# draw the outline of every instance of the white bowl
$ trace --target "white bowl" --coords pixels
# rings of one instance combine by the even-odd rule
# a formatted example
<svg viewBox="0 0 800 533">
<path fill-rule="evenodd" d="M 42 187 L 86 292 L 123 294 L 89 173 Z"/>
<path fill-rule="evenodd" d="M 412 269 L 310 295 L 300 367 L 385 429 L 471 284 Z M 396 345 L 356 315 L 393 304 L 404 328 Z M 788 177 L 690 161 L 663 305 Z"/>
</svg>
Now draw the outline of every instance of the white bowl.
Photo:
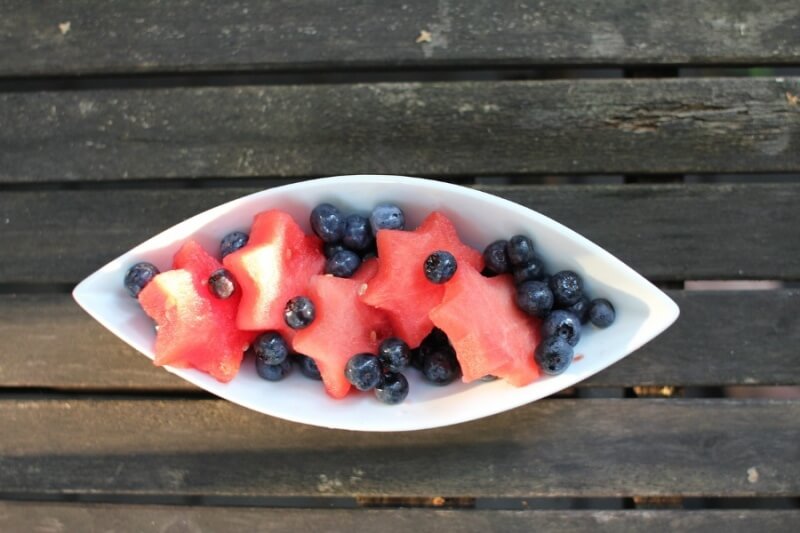
<svg viewBox="0 0 800 533">
<path fill-rule="evenodd" d="M 583 276 L 589 296 L 611 299 L 617 311 L 617 321 L 608 329 L 585 328 L 572 365 L 560 376 L 546 377 L 519 389 L 500 381 L 466 384 L 458 382 L 441 388 L 425 383 L 413 369 L 406 372 L 411 390 L 405 402 L 394 407 L 381 404 L 370 394 L 352 394 L 340 401 L 327 396 L 320 382 L 307 379 L 296 371 L 281 383 L 266 382 L 257 376 L 252 364 L 244 364 L 239 374 L 226 385 L 197 370 L 165 368 L 169 371 L 218 396 L 264 414 L 311 425 L 362 431 L 405 431 L 439 427 L 477 419 L 527 404 L 573 385 L 615 363 L 662 332 L 677 319 L 680 310 L 670 298 L 614 256 L 568 228 L 536 212 L 509 201 L 464 187 L 422 179 L 393 176 L 359 175 L 312 180 L 266 190 L 223 204 L 178 224 L 125 253 L 82 281 L 73 292 L 74 299 L 97 321 L 148 358 L 153 359 L 154 333 L 152 323 L 123 287 L 123 275 L 132 264 L 145 260 L 153 263 L 163 271 L 170 267 L 173 255 L 185 240 L 192 236 L 210 251 L 217 251 L 221 237 L 233 230 L 248 230 L 254 215 L 271 207 L 288 211 L 308 231 L 308 213 L 318 203 L 331 202 L 346 212 L 366 213 L 379 201 L 395 201 L 406 211 L 407 227 L 413 228 L 432 210 L 442 211 L 454 222 L 463 241 L 480 250 L 493 240 L 521 233 L 531 236 L 551 272 L 569 268 Z"/>
</svg>

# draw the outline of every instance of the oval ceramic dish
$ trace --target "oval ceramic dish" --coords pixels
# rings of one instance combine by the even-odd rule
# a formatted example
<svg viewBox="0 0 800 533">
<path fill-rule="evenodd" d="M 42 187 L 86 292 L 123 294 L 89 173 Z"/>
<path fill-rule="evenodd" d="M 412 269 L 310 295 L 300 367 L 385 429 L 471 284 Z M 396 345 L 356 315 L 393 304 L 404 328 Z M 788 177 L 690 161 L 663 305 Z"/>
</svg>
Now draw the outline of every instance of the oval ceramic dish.
<svg viewBox="0 0 800 533">
<path fill-rule="evenodd" d="M 467 384 L 458 382 L 441 388 L 425 383 L 415 369 L 406 370 L 411 390 L 405 402 L 394 407 L 379 403 L 371 393 L 351 394 L 341 401 L 329 398 L 320 382 L 307 379 L 296 369 L 286 380 L 275 383 L 259 379 L 250 360 L 245 361 L 239 374 L 226 385 L 197 370 L 166 368 L 171 372 L 218 396 L 264 414 L 311 425 L 362 431 L 406 431 L 444 426 L 481 418 L 527 404 L 573 385 L 615 363 L 661 333 L 678 318 L 678 306 L 661 291 L 608 252 L 568 228 L 540 214 L 515 203 L 465 187 L 422 179 L 393 176 L 358 175 L 312 180 L 262 191 L 213 208 L 166 230 L 119 257 L 82 281 L 73 292 L 74 299 L 98 322 L 152 360 L 155 334 L 152 322 L 123 288 L 124 273 L 137 261 L 151 261 L 163 271 L 170 268 L 172 256 L 188 237 L 196 239 L 212 253 L 218 250 L 220 238 L 234 230 L 248 231 L 255 214 L 274 207 L 287 211 L 308 231 L 309 211 L 318 203 L 330 201 L 345 212 L 368 213 L 377 202 L 390 201 L 399 204 L 406 213 L 407 227 L 414 228 L 432 210 L 442 211 L 454 222 L 463 241 L 481 251 L 491 241 L 521 233 L 531 236 L 551 272 L 569 268 L 583 276 L 589 296 L 611 299 L 617 311 L 616 323 L 604 330 L 588 327 L 576 349 L 576 360 L 562 375 L 542 378 L 526 387 L 516 388 L 501 381 Z"/>
</svg>

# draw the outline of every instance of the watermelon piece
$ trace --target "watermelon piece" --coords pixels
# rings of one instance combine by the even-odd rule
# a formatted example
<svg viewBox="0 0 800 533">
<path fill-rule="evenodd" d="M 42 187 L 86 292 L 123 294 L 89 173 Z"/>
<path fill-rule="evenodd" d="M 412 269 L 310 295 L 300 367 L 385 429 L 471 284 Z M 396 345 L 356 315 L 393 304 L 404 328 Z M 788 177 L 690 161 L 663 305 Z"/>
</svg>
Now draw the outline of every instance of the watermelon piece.
<svg viewBox="0 0 800 533">
<path fill-rule="evenodd" d="M 471 266 L 460 267 L 454 277 L 447 285 L 442 303 L 430 311 L 430 318 L 436 326 L 444 331 L 454 348 L 463 373 L 463 381 L 468 383 L 488 375 L 499 376 L 515 386 L 527 385 L 538 377 L 539 372 L 533 358 L 533 352 L 539 341 L 539 321 L 527 315 L 518 308 L 515 301 L 515 291 L 512 276 L 507 274 L 489 278 L 483 276 Z"/>
<path fill-rule="evenodd" d="M 379 261 L 377 257 L 372 257 L 363 261 L 362 263 L 355 273 L 350 279 L 362 283 L 366 283 L 374 277 L 378 270 L 379 266 Z"/>
<path fill-rule="evenodd" d="M 139 301 L 143 309 L 158 324 L 154 363 L 159 366 L 193 367 L 209 374 L 221 382 L 228 382 L 236 375 L 240 367 L 244 352 L 252 341 L 253 333 L 239 330 L 236 326 L 236 317 L 241 291 L 236 291 L 228 299 L 219 299 L 209 291 L 208 277 L 223 266 L 194 241 L 190 240 L 184 244 L 174 257 L 173 269 L 157 275 L 139 294 Z"/>
<path fill-rule="evenodd" d="M 378 272 L 367 284 L 362 296 L 363 302 L 386 311 L 395 333 L 413 348 L 418 346 L 434 326 L 428 313 L 443 300 L 446 284 L 439 285 L 431 283 L 424 275 L 423 266 L 425 260 L 433 251 L 446 250 L 455 256 L 459 269 L 466 265 L 481 271 L 483 264 L 482 254 L 461 242 L 451 221 L 440 212 L 432 212 L 415 231 L 379 230 L 376 237 L 379 257 Z"/>
<path fill-rule="evenodd" d="M 360 300 L 358 292 L 362 283 L 353 279 L 339 278 L 328 275 L 319 275 L 312 278 L 308 287 L 309 296 L 315 304 L 316 318 L 308 327 L 298 331 L 293 344 L 295 350 L 314 359 L 318 367 L 327 392 L 334 398 L 342 398 L 347 394 L 351 386 L 344 373 L 346 363 L 352 356 L 362 352 L 376 353 L 380 342 L 391 335 L 391 327 L 384 313 L 367 305 Z"/>
<path fill-rule="evenodd" d="M 289 214 L 278 210 L 269 210 L 256 215 L 247 245 L 225 257 L 222 262 L 232 273 L 241 287 L 242 295 L 236 320 L 237 328 L 244 330 L 277 330 L 290 342 L 295 332 L 285 324 L 283 315 L 286 303 L 295 296 L 306 295 L 307 284 L 312 276 L 323 272 L 325 260 L 321 250 L 321 242 L 316 236 L 306 235 Z"/>
</svg>

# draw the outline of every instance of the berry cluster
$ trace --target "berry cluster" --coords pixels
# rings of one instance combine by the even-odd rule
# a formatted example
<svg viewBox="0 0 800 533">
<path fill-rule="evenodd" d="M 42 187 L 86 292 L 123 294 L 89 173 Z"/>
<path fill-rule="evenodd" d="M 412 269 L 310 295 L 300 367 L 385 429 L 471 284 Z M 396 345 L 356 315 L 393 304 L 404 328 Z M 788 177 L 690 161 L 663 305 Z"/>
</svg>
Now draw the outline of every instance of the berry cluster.
<svg viewBox="0 0 800 533">
<path fill-rule="evenodd" d="M 485 275 L 489 276 L 512 273 L 517 290 L 516 299 L 518 307 L 528 314 L 543 320 L 541 328 L 543 340 L 535 349 L 534 358 L 544 374 L 555 375 L 563 373 L 573 360 L 574 350 L 580 339 L 582 326 L 589 322 L 600 328 L 608 327 L 616 319 L 613 305 L 605 299 L 590 300 L 584 293 L 584 282 L 576 272 L 565 270 L 549 276 L 542 258 L 536 253 L 533 242 L 528 236 L 516 235 L 507 240 L 497 240 L 484 249 Z"/>
</svg>

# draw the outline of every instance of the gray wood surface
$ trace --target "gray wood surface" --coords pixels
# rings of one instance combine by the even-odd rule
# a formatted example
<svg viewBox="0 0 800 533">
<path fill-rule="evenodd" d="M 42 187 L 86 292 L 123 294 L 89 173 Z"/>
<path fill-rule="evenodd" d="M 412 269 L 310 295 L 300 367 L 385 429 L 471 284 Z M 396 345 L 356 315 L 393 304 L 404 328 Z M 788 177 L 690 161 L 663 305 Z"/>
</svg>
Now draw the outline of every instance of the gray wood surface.
<svg viewBox="0 0 800 533">
<path fill-rule="evenodd" d="M 447 428 L 406 433 L 360 433 L 320 429 L 279 420 L 218 400 L 6 400 L 0 401 L 0 491 L 28 494 L 63 493 L 285 496 L 423 496 L 520 497 L 549 496 L 797 496 L 800 492 L 800 400 L 545 400 L 492 417 Z"/>
<path fill-rule="evenodd" d="M 793 99 L 800 91 L 800 78 L 684 79 L 418 83 L 335 85 L 253 86 L 61 92 L 21 92 L 0 94 L 0 181 L 27 182 L 186 177 L 270 176 L 314 176 L 356 173 L 386 173 L 410 175 L 497 175 L 527 173 L 639 173 L 780 172 L 800 170 L 800 107 Z"/>
<path fill-rule="evenodd" d="M 161 506 L 0 502 L 0 528 L 4 531 L 81 531 L 86 533 L 159 531 L 167 533 L 189 532 L 196 533 L 228 531 L 247 531 L 263 533 L 279 531 L 301 532 L 312 531 L 340 532 L 365 531 L 435 533 L 443 531 L 478 531 L 508 533 L 537 531 L 580 532 L 647 532 L 750 533 L 754 531 L 794 532 L 800 518 L 800 511 L 734 510 L 728 511 L 690 511 L 472 511 L 421 509 L 376 510 L 366 509 L 283 509 Z"/>
<path fill-rule="evenodd" d="M 800 343 L 800 291 L 787 289 L 772 291 L 719 292 L 667 291 L 681 308 L 681 319 L 665 333 L 632 355 L 582 384 L 588 386 L 687 385 L 800 385 L 800 365 L 795 363 L 796 348 Z M 158 368 L 103 328 L 75 305 L 67 294 L 0 295 L 0 338 L 8 340 L 0 344 L 0 387 L 82 390 L 124 390 L 183 391 L 196 390 L 194 386 Z M 709 317 L 714 317 L 712 328 Z"/>
<path fill-rule="evenodd" d="M 0 295 L 0 338 L 7 341 L 0 344 L 0 387 L 20 387 L 99 390 L 104 389 L 153 390 L 197 390 L 195 386 L 159 368 L 97 323 L 76 304 L 68 294 L 22 294 L 18 295 Z"/>
<path fill-rule="evenodd" d="M 800 290 L 794 289 L 764 291 L 734 291 L 714 292 L 666 291 L 681 307 L 681 317 L 669 330 L 631 356 L 591 379 L 590 383 L 604 386 L 640 384 L 645 385 L 800 385 L 800 365 L 797 361 L 795 347 L 800 345 Z"/>
<path fill-rule="evenodd" d="M 380 5 L 351 0 L 130 2 L 0 0 L 0 346 L 0 495 L 4 498 L 81 496 L 118 501 L 134 495 L 163 503 L 162 497 L 287 498 L 324 504 L 326 498 L 446 496 L 488 498 L 675 496 L 679 497 L 800 497 L 800 400 L 712 399 L 548 399 L 473 423 L 409 434 L 366 434 L 320 429 L 266 417 L 220 400 L 188 397 L 196 388 L 151 365 L 80 311 L 63 289 L 140 241 L 186 217 L 254 189 L 168 188 L 186 178 L 257 178 L 283 178 L 370 172 L 450 177 L 555 174 L 783 173 L 800 171 L 800 77 L 503 81 L 503 69 L 544 67 L 765 66 L 800 64 L 800 4 L 795 0 L 655 0 L 462 2 L 410 0 Z M 550 215 L 605 247 L 651 279 L 800 279 L 799 185 L 479 186 Z M 800 511 L 509 511 L 418 509 L 280 509 L 4 501 L 0 501 L 0 531 L 33 531 L 400 530 L 577 531 L 796 531 Z M 794 351 L 800 340 L 800 290 L 787 288 L 769 291 L 704 292 L 668 291 L 682 308 L 682 319 L 663 336 L 581 386 L 690 385 L 799 385 L 800 371 Z M 376 80 L 412 80 L 433 69 L 440 78 L 486 80 L 374 84 Z M 81 90 L 58 90 L 83 83 L 82 75 L 98 76 Z M 65 190 L 49 182 L 68 182 L 81 190 Z M 83 391 L 61 396 L 36 389 Z"/>
<path fill-rule="evenodd" d="M 153 0 L 106 2 L 100 0 L 31 2 L 26 0 L 4 0 L 0 5 L 0 75 L 67 74 L 207 70 L 284 70 L 382 67 L 569 64 L 605 64 L 714 63 L 767 64 L 797 63 L 800 52 L 800 6 L 792 0 L 773 0 L 765 4 L 754 0 L 615 0 L 591 3 L 575 0 L 541 2 L 504 0 L 489 3 L 412 0 L 384 3 L 349 0 L 332 3 L 324 0 L 267 1 L 246 0 L 228 4 L 203 0 L 176 3 Z M 422 30 L 430 32 L 430 42 L 416 42 Z"/>
<path fill-rule="evenodd" d="M 481 186 L 482 190 L 519 202 L 559 221 L 602 246 L 650 279 L 665 280 L 704 279 L 800 279 L 800 254 L 789 252 L 800 249 L 800 234 L 797 230 L 797 206 L 800 202 L 799 184 L 694 185 L 535 186 Z M 0 275 L 0 283 L 75 283 L 133 246 L 180 221 L 223 202 L 252 192 L 256 189 L 5 191 L 0 194 Z"/>
</svg>

